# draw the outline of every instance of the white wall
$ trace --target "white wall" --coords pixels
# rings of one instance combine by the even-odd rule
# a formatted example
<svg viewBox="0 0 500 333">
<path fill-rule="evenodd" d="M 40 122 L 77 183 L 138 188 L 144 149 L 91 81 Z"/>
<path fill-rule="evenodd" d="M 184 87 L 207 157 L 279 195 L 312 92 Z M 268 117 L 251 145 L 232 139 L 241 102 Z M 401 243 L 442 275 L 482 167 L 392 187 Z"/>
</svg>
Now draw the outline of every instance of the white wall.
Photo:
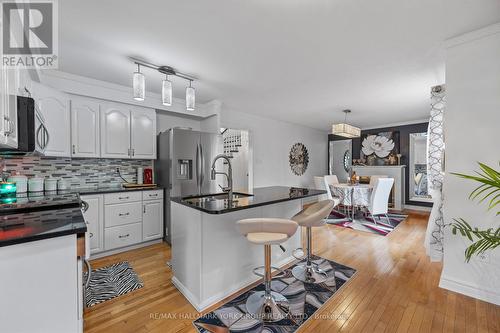
<svg viewBox="0 0 500 333">
<path fill-rule="evenodd" d="M 451 223 L 453 218 L 462 217 L 472 225 L 480 228 L 499 227 L 500 217 L 495 217 L 495 211 L 486 212 L 487 205 L 468 200 L 469 194 L 478 184 L 449 174 L 453 172 L 470 173 L 478 169 L 477 160 L 498 169 L 500 156 L 500 24 L 475 32 L 449 41 L 447 49 L 446 73 L 447 105 L 445 119 L 446 171 L 444 190 L 444 211 L 445 223 Z M 444 264 L 440 286 L 500 305 L 500 249 L 490 252 L 489 263 L 482 262 L 475 258 L 469 263 L 464 263 L 464 250 L 471 243 L 463 237 L 451 235 L 451 228 L 445 228 L 445 243 Z"/>
<path fill-rule="evenodd" d="M 174 127 L 186 127 L 191 128 L 194 130 L 200 130 L 200 120 L 192 118 L 182 117 L 172 114 L 168 112 L 158 110 L 156 111 L 157 117 L 157 132 L 159 133 Z"/>
<path fill-rule="evenodd" d="M 306 186 L 310 187 L 314 186 L 313 176 L 327 174 L 327 148 L 328 140 L 326 132 L 299 125 L 226 109 L 223 106 L 221 114 L 221 126 L 236 129 L 249 130 L 250 138 L 250 147 L 253 158 L 253 181 L 254 187 L 260 187 L 276 185 L 289 186 Z M 304 143 L 309 153 L 309 165 L 304 175 L 300 176 L 294 175 L 290 169 L 288 157 L 291 146 L 298 142 Z"/>
</svg>

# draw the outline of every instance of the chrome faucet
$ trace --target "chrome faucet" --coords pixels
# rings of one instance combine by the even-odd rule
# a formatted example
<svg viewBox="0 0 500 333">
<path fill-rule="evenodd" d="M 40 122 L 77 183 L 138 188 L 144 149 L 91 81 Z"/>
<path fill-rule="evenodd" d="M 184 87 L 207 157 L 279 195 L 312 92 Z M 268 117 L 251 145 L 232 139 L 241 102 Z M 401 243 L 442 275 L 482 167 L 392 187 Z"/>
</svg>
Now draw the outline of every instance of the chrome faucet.
<svg viewBox="0 0 500 333">
<path fill-rule="evenodd" d="M 230 159 L 227 155 L 222 154 L 218 154 L 214 159 L 212 163 L 211 172 L 211 180 L 215 180 L 217 174 L 221 174 L 226 176 L 228 185 L 227 187 L 221 187 L 223 191 L 228 193 L 228 200 L 232 201 L 233 197 L 233 188 L 232 171 L 232 167 Z M 228 171 L 227 173 L 223 172 L 219 172 L 215 170 L 215 163 L 221 158 L 226 160 L 228 164 Z"/>
</svg>

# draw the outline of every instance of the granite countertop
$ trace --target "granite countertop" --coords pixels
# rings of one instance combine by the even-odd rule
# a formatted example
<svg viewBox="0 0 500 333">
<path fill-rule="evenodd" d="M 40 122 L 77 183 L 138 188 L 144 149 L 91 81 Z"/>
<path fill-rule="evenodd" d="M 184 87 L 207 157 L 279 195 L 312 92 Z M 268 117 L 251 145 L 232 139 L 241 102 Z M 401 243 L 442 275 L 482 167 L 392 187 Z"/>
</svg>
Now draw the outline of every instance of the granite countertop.
<svg viewBox="0 0 500 333">
<path fill-rule="evenodd" d="M 181 197 L 173 197 L 171 201 L 211 214 L 220 214 L 272 204 L 326 194 L 326 191 L 313 189 L 278 186 L 270 186 L 272 187 L 255 188 L 252 196 L 242 196 L 233 201 L 230 205 L 227 199 L 219 198 L 213 198 L 212 195 L 201 196 L 201 200 L 191 200 L 199 196 Z M 233 192 L 237 195 L 243 193 L 239 192 Z"/>
<path fill-rule="evenodd" d="M 74 234 L 84 233 L 88 230 L 81 211 L 79 207 L 36 211 L 24 213 L 19 213 L 0 216 L 0 247 L 50 238 Z"/>
<path fill-rule="evenodd" d="M 107 187 L 104 186 L 100 187 L 77 188 L 65 191 L 61 191 L 61 193 L 69 192 L 76 193 L 81 195 L 100 194 L 110 193 L 125 192 L 142 191 L 159 190 L 163 190 L 164 188 L 163 186 L 159 186 L 143 188 L 126 188 L 119 186 L 109 186 Z"/>
</svg>

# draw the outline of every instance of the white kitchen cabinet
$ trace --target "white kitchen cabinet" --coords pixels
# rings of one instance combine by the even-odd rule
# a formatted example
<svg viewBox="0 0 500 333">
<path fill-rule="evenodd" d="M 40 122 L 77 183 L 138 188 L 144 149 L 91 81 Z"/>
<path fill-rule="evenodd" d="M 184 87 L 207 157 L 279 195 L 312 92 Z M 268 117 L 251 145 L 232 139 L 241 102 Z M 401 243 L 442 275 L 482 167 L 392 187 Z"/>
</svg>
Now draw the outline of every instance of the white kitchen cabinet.
<svg viewBox="0 0 500 333">
<path fill-rule="evenodd" d="M 143 215 L 142 219 L 143 221 L 143 241 L 147 241 L 161 238 L 163 233 L 163 207 L 164 203 L 163 200 L 150 200 L 143 202 Z"/>
<path fill-rule="evenodd" d="M 134 159 L 156 159 L 156 113 L 153 109 L 137 108 L 133 108 L 131 111 L 131 157 Z"/>
<path fill-rule="evenodd" d="M 81 196 L 81 200 L 86 202 L 88 206 L 87 210 L 83 214 L 85 220 L 87 224 L 89 236 L 90 252 L 92 254 L 100 252 L 104 250 L 104 234 L 103 236 L 104 223 L 103 216 L 104 212 L 103 199 L 103 195 L 89 195 L 87 196 Z"/>
<path fill-rule="evenodd" d="M 130 110 L 126 105 L 115 103 L 107 103 L 101 105 L 101 119 L 100 123 L 101 133 L 101 157 L 108 158 L 130 158 Z"/>
<path fill-rule="evenodd" d="M 64 157 L 71 157 L 71 138 L 70 103 L 69 96 L 57 90 L 37 83 L 33 83 L 32 90 L 32 96 L 35 100 L 36 106 L 44 118 L 45 124 L 48 134 L 46 138 L 46 144 L 44 152 L 45 156 Z"/>
<path fill-rule="evenodd" d="M 76 96 L 71 98 L 71 157 L 100 157 L 100 134 L 99 130 L 100 116 L 100 104 L 94 100 Z"/>
<path fill-rule="evenodd" d="M 17 117 L 17 101 L 18 87 L 20 86 L 19 69 L 7 69 L 3 66 L 0 71 L 0 129 L 0 146 L 4 148 L 18 148 Z"/>
</svg>

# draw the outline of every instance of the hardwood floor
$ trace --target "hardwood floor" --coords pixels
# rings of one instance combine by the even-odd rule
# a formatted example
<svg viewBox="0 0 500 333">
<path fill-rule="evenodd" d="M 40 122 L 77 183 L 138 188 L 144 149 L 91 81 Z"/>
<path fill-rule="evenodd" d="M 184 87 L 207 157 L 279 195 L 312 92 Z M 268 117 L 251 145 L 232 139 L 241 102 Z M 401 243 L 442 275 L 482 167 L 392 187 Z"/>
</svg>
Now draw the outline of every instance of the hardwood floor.
<svg viewBox="0 0 500 333">
<path fill-rule="evenodd" d="M 317 312 L 318 318 L 308 320 L 298 332 L 333 332 L 337 331 L 356 332 L 500 332 L 500 307 L 442 289 L 438 285 L 442 264 L 429 262 L 422 247 L 428 215 L 423 213 L 411 212 L 409 218 L 386 237 L 329 225 L 315 230 L 313 234 L 314 253 L 357 269 L 357 275 Z M 110 332 L 196 332 L 192 324 L 198 313 L 170 282 L 172 274 L 166 263 L 170 256 L 170 249 L 167 245 L 160 244 L 92 261 L 94 269 L 123 260 L 128 260 L 145 283 L 144 288 L 87 309 L 85 313 L 85 333 Z"/>
</svg>

